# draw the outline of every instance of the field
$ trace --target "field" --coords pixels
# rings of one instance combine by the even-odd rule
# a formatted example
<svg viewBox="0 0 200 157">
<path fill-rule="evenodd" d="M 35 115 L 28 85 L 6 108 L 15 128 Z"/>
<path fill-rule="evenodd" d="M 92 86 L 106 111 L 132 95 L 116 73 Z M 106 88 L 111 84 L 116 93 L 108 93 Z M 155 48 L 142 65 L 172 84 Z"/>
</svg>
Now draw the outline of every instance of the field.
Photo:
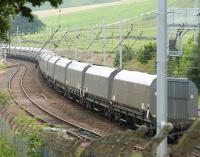
<svg viewBox="0 0 200 157">
<path fill-rule="evenodd" d="M 117 1 L 119 0 L 73 0 L 75 1 L 71 0 L 63 0 L 63 4 L 58 8 L 64 8 L 73 7 L 87 5 L 94 4 L 105 3 Z M 53 9 L 50 5 L 50 4 L 46 2 L 47 3 L 45 3 L 40 7 L 32 7 L 33 11 L 37 11 L 46 10 Z M 32 5 L 27 5 L 30 6 Z"/>
<path fill-rule="evenodd" d="M 141 2 L 137 2 L 128 4 L 119 5 L 111 7 L 107 7 L 89 10 L 85 11 L 81 11 L 76 13 L 71 14 L 61 15 L 61 26 L 64 27 L 69 27 L 67 26 L 74 27 L 82 27 L 94 25 L 101 25 L 102 21 L 102 17 L 106 18 L 107 23 L 111 23 L 117 21 L 118 21 L 120 15 L 123 19 L 125 19 L 130 18 L 155 9 L 156 5 L 156 0 L 147 0 L 143 1 L 143 0 Z M 58 16 L 53 16 L 49 17 L 41 18 L 39 19 L 46 24 L 47 27 L 57 27 L 58 25 Z"/>
<path fill-rule="evenodd" d="M 127 3 L 110 7 L 106 7 L 93 9 L 89 9 L 84 11 L 78 11 L 74 13 L 70 13 L 66 14 L 60 16 L 60 21 L 61 27 L 52 39 L 51 38 L 45 48 L 55 49 L 59 54 L 67 57 L 80 60 L 89 61 L 91 60 L 91 57 L 93 54 L 94 60 L 100 60 L 95 63 L 102 64 L 102 53 L 105 52 L 108 64 L 107 65 L 112 66 L 115 57 L 118 51 L 119 37 L 119 24 L 113 25 L 107 28 L 105 32 L 102 31 L 102 17 L 105 17 L 105 21 L 107 25 L 117 22 L 119 20 L 119 16 L 121 16 L 123 20 L 128 19 L 132 19 L 128 21 L 123 23 L 123 28 L 122 33 L 124 37 L 122 45 L 131 48 L 136 52 L 145 44 L 151 42 L 155 42 L 156 32 L 156 14 L 155 12 L 146 16 L 140 16 L 143 14 L 151 11 L 156 9 L 156 0 L 136 0 L 128 4 Z M 27 46 L 41 47 L 44 43 L 52 34 L 57 28 L 59 24 L 59 16 L 51 16 L 47 17 L 38 17 L 46 26 L 39 32 L 34 34 L 30 34 L 22 36 L 22 39 L 14 39 L 13 42 L 27 41 L 25 42 L 21 42 L 20 45 Z M 153 72 L 155 71 L 154 62 L 149 66 L 154 68 L 152 69 L 148 69 L 144 66 L 134 61 L 124 64 L 127 69 L 135 70 L 139 69 L 142 71 Z M 183 2 L 180 0 L 169 0 L 167 5 L 176 7 L 181 1 L 182 7 L 188 6 L 192 6 L 191 0 L 187 0 Z M 192 35 L 192 33 L 187 33 L 184 37 L 184 44 Z M 146 38 L 146 39 L 141 39 L 141 37 Z M 148 39 L 150 37 L 155 39 Z M 130 39 L 127 37 L 133 37 Z"/>
<path fill-rule="evenodd" d="M 90 26 L 95 27 L 101 27 L 102 19 L 103 15 L 104 16 L 107 24 L 118 21 L 119 17 L 119 15 L 124 19 L 131 18 L 139 15 L 145 12 L 151 11 L 151 10 L 155 9 L 156 5 L 156 0 L 140 0 L 142 1 L 137 1 L 133 3 L 120 5 L 115 6 L 89 10 L 87 11 L 82 11 L 75 13 L 71 14 L 61 15 L 60 19 L 61 23 L 61 28 L 59 29 L 59 33 L 57 33 L 57 38 L 62 35 L 64 31 L 66 31 L 74 29 L 84 29 L 90 27 Z M 43 31 L 39 32 L 36 34 L 32 34 L 23 36 L 24 41 L 25 40 L 29 40 L 30 39 L 35 41 L 44 42 L 57 27 L 59 22 L 59 17 L 57 16 L 53 16 L 49 17 L 41 18 L 40 19 L 46 26 Z M 82 49 L 86 48 L 88 44 L 86 41 L 88 42 L 90 40 L 87 38 L 94 38 L 101 30 L 101 28 L 99 29 L 92 31 L 94 32 L 88 31 L 81 32 L 82 40 L 85 41 L 85 42 L 79 42 L 82 44 L 79 44 L 80 48 Z M 133 20 L 132 22 L 126 24 L 123 28 L 123 34 L 125 35 L 129 30 L 132 23 L 136 25 L 136 26 L 132 32 L 131 30 L 132 35 L 138 36 L 137 35 L 141 33 L 141 28 L 138 29 L 137 23 L 135 24 Z M 110 36 L 112 34 L 118 36 L 119 32 L 117 24 L 105 32 L 106 36 Z M 155 36 L 155 25 L 153 22 L 153 28 L 147 28 L 153 30 L 154 28 L 154 31 L 144 30 L 142 30 L 147 32 L 143 34 L 148 34 L 150 37 L 151 35 Z M 100 42 L 96 44 L 95 49 L 97 52 L 101 51 L 101 47 L 102 41 L 97 41 Z M 73 39 L 76 34 L 78 33 L 71 33 L 69 37 Z M 109 46 L 109 44 L 106 46 L 108 47 L 108 51 L 113 49 L 111 48 L 116 46 Z M 59 44 L 58 47 L 62 48 L 66 47 L 66 45 Z M 118 38 L 111 42 L 118 43 Z M 27 46 L 31 45 L 29 41 L 28 43 L 24 44 Z M 91 33 L 93 34 L 93 37 L 89 37 Z M 37 45 L 35 45 L 41 47 L 41 43 Z M 101 32 L 100 37 L 104 36 Z M 117 44 L 112 44 L 115 45 Z"/>
<path fill-rule="evenodd" d="M 110 7 L 99 8 L 95 9 L 91 9 L 84 11 L 79 11 L 75 13 L 71 13 L 63 15 L 61 15 L 61 26 L 64 27 L 69 27 L 67 26 L 74 27 L 78 27 L 96 25 L 101 25 L 102 21 L 102 17 L 106 18 L 107 23 L 110 23 L 118 21 L 120 15 L 123 19 L 127 19 L 132 18 L 146 12 L 156 9 L 156 6 L 157 0 L 136 0 L 127 4 L 123 4 Z M 40 18 L 41 21 L 45 23 L 47 27 L 54 27 L 58 26 L 58 22 L 59 16 L 49 16 L 51 17 Z M 182 0 L 168 0 L 168 3 L 169 7 L 172 6 L 176 7 L 181 2 L 182 7 L 193 7 L 191 2 L 193 1 L 191 0 L 187 0 L 183 2 Z"/>
</svg>

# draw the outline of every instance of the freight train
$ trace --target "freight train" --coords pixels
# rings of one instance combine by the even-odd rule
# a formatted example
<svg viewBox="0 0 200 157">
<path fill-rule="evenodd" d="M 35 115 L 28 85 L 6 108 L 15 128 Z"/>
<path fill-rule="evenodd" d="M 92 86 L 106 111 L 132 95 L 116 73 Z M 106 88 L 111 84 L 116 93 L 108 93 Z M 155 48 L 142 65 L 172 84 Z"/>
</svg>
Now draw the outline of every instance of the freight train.
<svg viewBox="0 0 200 157">
<path fill-rule="evenodd" d="M 39 65 L 40 70 L 45 79 L 51 87 L 68 99 L 81 105 L 85 108 L 94 112 L 97 112 L 103 115 L 110 120 L 121 123 L 133 128 L 145 125 L 150 128 L 151 132 L 155 133 L 156 123 L 156 104 L 156 96 L 158 91 L 156 91 L 156 75 L 135 71 L 131 71 L 95 65 L 68 59 L 58 55 L 49 50 L 37 48 L 25 47 L 19 47 L 11 46 L 10 52 L 6 51 L 8 57 L 32 61 Z M 168 121 L 172 123 L 175 131 L 185 131 L 198 116 L 198 90 L 195 84 L 187 78 L 179 78 L 167 77 L 168 85 Z M 8 49 L 8 47 L 4 47 L 4 49 Z"/>
</svg>

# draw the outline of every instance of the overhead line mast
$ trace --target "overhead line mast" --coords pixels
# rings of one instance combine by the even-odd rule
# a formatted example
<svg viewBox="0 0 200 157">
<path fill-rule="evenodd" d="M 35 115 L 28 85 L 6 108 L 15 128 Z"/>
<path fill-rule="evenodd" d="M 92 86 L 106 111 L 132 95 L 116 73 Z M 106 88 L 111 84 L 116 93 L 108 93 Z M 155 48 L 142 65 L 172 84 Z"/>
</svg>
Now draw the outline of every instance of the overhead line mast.
<svg viewBox="0 0 200 157">
<path fill-rule="evenodd" d="M 196 48 L 198 45 L 198 36 L 200 29 L 200 28 L 197 28 L 194 32 L 194 44 Z M 199 14 L 200 13 L 199 4 L 199 0 L 194 0 L 194 8 L 198 9 Z M 200 15 L 197 16 L 198 24 L 200 24 Z"/>
<path fill-rule="evenodd" d="M 157 94 L 156 92 L 157 98 L 157 110 L 157 134 L 161 131 L 162 127 L 167 123 L 167 28 L 168 30 L 167 23 L 167 0 L 157 0 L 158 3 L 157 8 Z M 165 138 L 158 148 L 157 152 L 157 156 L 160 157 L 164 157 L 167 153 L 167 138 L 166 140 Z"/>
</svg>

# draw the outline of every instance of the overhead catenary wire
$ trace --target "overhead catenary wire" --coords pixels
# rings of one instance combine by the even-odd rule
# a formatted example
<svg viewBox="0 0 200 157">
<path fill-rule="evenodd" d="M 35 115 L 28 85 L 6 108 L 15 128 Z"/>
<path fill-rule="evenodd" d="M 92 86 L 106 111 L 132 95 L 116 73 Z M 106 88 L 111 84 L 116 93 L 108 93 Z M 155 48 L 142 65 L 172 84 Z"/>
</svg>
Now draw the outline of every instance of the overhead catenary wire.
<svg viewBox="0 0 200 157">
<path fill-rule="evenodd" d="M 156 28 L 155 24 L 151 23 L 144 23 L 141 28 L 141 24 L 135 24 L 134 19 L 127 22 L 127 23 L 123 25 L 123 34 L 122 36 L 123 40 L 121 44 L 124 48 L 125 47 L 131 51 L 134 51 L 134 57 L 139 54 L 143 47 L 143 45 L 148 44 L 148 42 L 154 42 L 157 38 L 152 36 L 154 35 L 149 34 L 149 32 L 155 32 L 151 34 L 155 33 Z M 92 47 L 97 53 L 101 52 L 102 47 L 100 46 L 101 44 L 101 40 L 103 39 L 101 31 L 102 31 L 102 27 L 100 26 L 88 26 L 84 27 L 81 27 L 79 30 L 81 30 L 82 34 L 80 36 L 78 40 L 79 44 L 78 45 L 79 52 L 88 53 L 88 50 Z M 78 30 L 79 29 L 69 29 L 69 27 L 61 26 L 62 29 L 58 29 L 60 30 L 55 34 L 51 43 L 53 43 L 54 47 L 59 49 L 62 48 L 64 53 L 65 46 L 69 51 L 70 53 L 66 54 L 62 54 L 62 55 L 71 57 L 69 55 L 71 52 L 73 48 L 73 43 L 75 40 L 75 38 L 73 34 L 77 32 Z M 107 52 L 110 52 L 105 56 L 109 56 L 111 59 L 115 59 L 116 54 L 111 54 L 116 50 L 120 43 L 120 42 L 116 41 L 119 39 L 118 31 L 119 29 L 117 25 L 113 25 L 111 26 L 106 28 L 107 32 L 105 39 L 106 39 L 106 45 Z M 23 39 L 20 45 L 29 44 L 32 42 L 40 47 L 40 45 L 42 45 L 44 38 L 44 36 L 48 34 L 50 32 L 46 31 L 41 34 L 37 34 L 41 40 L 34 40 L 36 39 L 27 40 L 25 39 L 29 36 L 22 36 Z M 92 31 L 93 37 L 94 35 L 93 40 L 89 42 L 87 38 L 86 31 L 88 31 L 88 32 Z M 192 59 L 193 57 L 195 60 L 195 55 L 194 57 L 184 54 L 184 58 Z M 127 34 L 131 28 L 132 26 L 134 29 L 128 36 Z M 187 30 L 185 31 L 184 31 L 183 35 L 185 35 L 192 30 Z M 157 55 L 151 53 L 147 55 L 155 56 Z M 97 59 L 96 57 L 95 62 L 99 62 L 98 57 Z M 151 14 L 151 17 L 155 18 L 153 16 L 157 14 Z M 99 55 L 95 53 L 96 54 L 92 57 L 95 57 Z M 169 58 L 170 62 L 173 59 Z M 67 31 L 63 29 L 65 29 L 66 27 Z M 50 38 L 51 34 L 50 36 L 47 38 Z M 87 43 L 84 41 L 88 41 Z M 100 33 L 99 35 L 97 34 Z M 99 64 L 101 63 L 96 63 Z"/>
<path fill-rule="evenodd" d="M 46 46 L 49 42 L 55 35 L 58 31 L 59 31 L 60 27 L 59 25 L 58 27 L 51 35 L 44 43 L 41 48 L 38 54 L 39 55 L 40 55 L 42 51 Z"/>
</svg>

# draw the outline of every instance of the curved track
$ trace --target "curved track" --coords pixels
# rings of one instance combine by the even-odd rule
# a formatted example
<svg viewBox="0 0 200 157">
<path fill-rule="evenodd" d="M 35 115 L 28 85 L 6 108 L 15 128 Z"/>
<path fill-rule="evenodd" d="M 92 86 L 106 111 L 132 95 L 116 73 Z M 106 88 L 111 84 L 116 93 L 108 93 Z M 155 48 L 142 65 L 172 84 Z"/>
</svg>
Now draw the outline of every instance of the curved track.
<svg viewBox="0 0 200 157">
<path fill-rule="evenodd" d="M 16 63 L 17 67 L 13 66 L 12 68 L 16 68 L 16 70 L 13 74 L 8 83 L 9 91 L 15 103 L 28 113 L 30 115 L 37 118 L 40 122 L 49 124 L 50 126 L 54 127 L 58 127 L 64 129 L 70 135 L 77 138 L 82 139 L 92 140 L 96 139 L 102 136 L 92 131 L 79 126 L 72 123 L 61 118 L 56 115 L 45 109 L 39 104 L 35 102 L 27 92 L 23 84 L 23 80 L 27 70 L 26 64 L 16 61 L 11 61 Z M 12 88 L 12 83 L 15 79 L 17 80 L 18 79 L 21 90 L 21 95 L 20 97 L 26 98 L 26 105 L 22 104 L 21 105 L 15 97 Z M 200 157 L 200 147 L 196 146 L 192 152 L 191 155 L 193 157 Z M 134 146 L 134 149 L 138 151 L 143 151 L 143 146 Z"/>
<path fill-rule="evenodd" d="M 191 154 L 192 157 L 200 157 L 200 146 L 196 146 Z"/>
<path fill-rule="evenodd" d="M 14 73 L 11 77 L 8 84 L 9 91 L 11 95 L 12 98 L 17 105 L 24 110 L 30 115 L 33 117 L 36 117 L 40 122 L 49 124 L 50 126 L 57 127 L 64 129 L 70 135 L 78 138 L 81 139 L 93 140 L 99 137 L 101 137 L 102 136 L 92 131 L 85 128 L 79 126 L 63 119 L 45 109 L 33 100 L 29 94 L 27 93 L 25 87 L 24 89 L 23 80 L 27 69 L 26 65 L 20 62 L 13 61 L 18 64 L 18 65 L 15 72 Z M 12 90 L 13 82 L 16 81 L 18 85 L 19 87 L 20 85 L 20 99 L 21 99 L 25 100 L 25 104 L 20 104 L 14 95 L 14 90 Z"/>
</svg>

